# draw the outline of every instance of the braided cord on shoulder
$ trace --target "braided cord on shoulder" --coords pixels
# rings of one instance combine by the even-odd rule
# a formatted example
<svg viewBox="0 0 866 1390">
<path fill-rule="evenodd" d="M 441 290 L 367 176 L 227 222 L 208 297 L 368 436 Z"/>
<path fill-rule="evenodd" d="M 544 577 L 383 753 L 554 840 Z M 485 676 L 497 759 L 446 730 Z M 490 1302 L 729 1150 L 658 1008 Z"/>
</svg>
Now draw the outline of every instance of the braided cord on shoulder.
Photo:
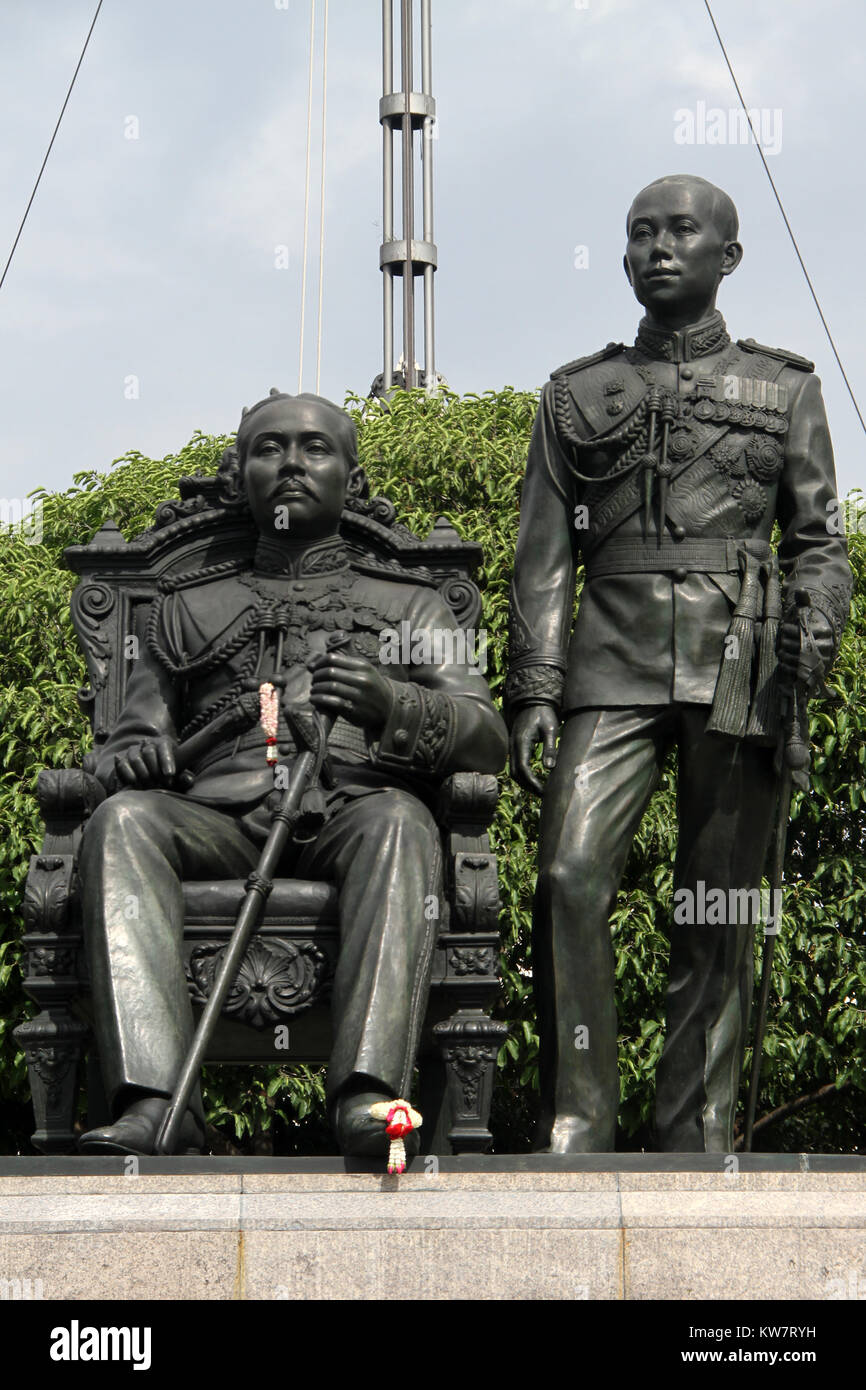
<svg viewBox="0 0 866 1390">
<path fill-rule="evenodd" d="M 231 638 L 208 649 L 198 658 L 176 663 L 160 640 L 163 607 L 167 597 L 184 587 L 239 573 L 245 567 L 242 561 L 230 560 L 217 563 L 203 569 L 163 577 L 159 583 L 159 592 L 152 602 L 146 628 L 146 642 L 152 653 L 168 673 L 175 677 L 185 677 L 204 674 L 234 656 L 243 647 L 258 624 L 262 602 L 256 604 L 240 627 Z"/>
<path fill-rule="evenodd" d="M 570 393 L 567 376 L 555 378 L 554 385 L 554 412 L 559 440 L 573 449 L 578 450 L 582 442 L 575 429 L 570 404 Z"/>
<path fill-rule="evenodd" d="M 606 473 L 589 475 L 580 471 L 575 460 L 564 451 L 568 468 L 572 475 L 582 482 L 590 484 L 603 483 L 617 477 L 635 466 L 644 455 L 648 438 L 646 425 L 647 413 L 647 403 L 645 398 L 625 423 L 594 443 L 607 449 L 617 445 L 626 445 L 624 450 Z M 574 441 L 571 445 L 574 455 L 579 456 L 580 450 L 587 447 L 587 442 L 579 439 L 573 430 Z M 556 384 L 558 389 L 560 384 L 559 379 Z"/>
<path fill-rule="evenodd" d="M 246 567 L 245 561 L 235 559 L 215 563 L 209 566 L 190 571 L 186 571 L 176 574 L 169 574 L 160 578 L 158 585 L 159 590 L 162 594 L 167 594 L 181 588 L 237 573 Z"/>
<path fill-rule="evenodd" d="M 224 663 L 242 649 L 258 626 L 262 604 L 256 604 L 232 637 L 207 649 L 201 656 L 187 661 L 175 662 L 162 644 L 159 634 L 165 595 L 159 595 L 153 602 L 146 629 L 146 639 L 148 647 L 164 668 L 174 677 L 200 676 Z"/>
</svg>

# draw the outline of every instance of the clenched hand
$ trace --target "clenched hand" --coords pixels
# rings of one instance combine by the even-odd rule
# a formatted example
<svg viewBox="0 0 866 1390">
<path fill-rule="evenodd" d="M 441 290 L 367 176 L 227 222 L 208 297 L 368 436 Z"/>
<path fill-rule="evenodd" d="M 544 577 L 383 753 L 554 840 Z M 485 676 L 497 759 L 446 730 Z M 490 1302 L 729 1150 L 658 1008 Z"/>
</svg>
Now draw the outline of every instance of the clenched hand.
<svg viewBox="0 0 866 1390">
<path fill-rule="evenodd" d="M 832 664 L 835 651 L 835 638 L 829 621 L 822 612 L 814 608 L 809 610 L 808 623 L 808 633 L 804 631 L 798 618 L 790 618 L 780 624 L 777 645 L 778 660 L 783 684 L 790 686 L 795 681 L 802 681 L 809 687 L 815 685 Z"/>
<path fill-rule="evenodd" d="M 312 678 L 310 698 L 315 707 L 336 717 L 341 715 L 353 723 L 377 733 L 382 730 L 390 714 L 394 698 L 392 683 L 371 663 L 363 658 L 351 656 L 341 651 L 331 651 L 317 656 L 310 663 Z"/>
<path fill-rule="evenodd" d="M 169 737 L 165 736 L 132 745 L 123 753 L 115 755 L 114 770 L 118 788 L 129 787 L 141 789 L 170 786 L 174 781 L 176 773 L 175 751 L 177 746 L 176 741 Z"/>
<path fill-rule="evenodd" d="M 543 793 L 544 785 L 531 769 L 531 762 L 538 744 L 542 744 L 542 757 L 544 767 L 549 770 L 554 767 L 556 760 L 556 740 L 559 727 L 559 717 L 550 704 L 535 704 L 526 706 L 517 713 L 511 730 L 510 751 L 510 766 L 512 775 L 520 786 L 539 795 Z"/>
</svg>

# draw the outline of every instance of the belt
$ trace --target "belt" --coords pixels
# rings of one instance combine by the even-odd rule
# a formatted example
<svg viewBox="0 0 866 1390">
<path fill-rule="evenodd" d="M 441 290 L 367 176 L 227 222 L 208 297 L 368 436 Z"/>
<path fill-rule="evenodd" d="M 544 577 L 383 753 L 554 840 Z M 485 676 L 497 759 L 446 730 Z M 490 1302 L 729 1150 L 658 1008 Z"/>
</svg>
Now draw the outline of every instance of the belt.
<svg viewBox="0 0 866 1390">
<path fill-rule="evenodd" d="M 739 595 L 725 640 L 707 730 L 765 744 L 775 742 L 779 732 L 780 700 L 776 647 L 781 608 L 778 564 L 769 542 L 760 540 L 698 539 L 652 545 L 625 538 L 613 538 L 585 559 L 587 581 L 605 575 L 670 572 L 675 580 L 683 580 L 689 572 L 740 575 Z"/>
<path fill-rule="evenodd" d="M 191 770 L 197 776 L 204 772 L 207 768 L 232 756 L 236 742 L 240 753 L 251 748 L 261 748 L 263 756 L 266 746 L 264 734 L 258 725 L 240 737 L 239 741 L 232 739 L 222 742 L 201 757 Z M 331 753 L 346 752 L 370 760 L 369 742 L 363 730 L 339 716 L 334 724 L 328 740 L 328 748 Z M 295 742 L 288 731 L 282 732 L 277 750 L 284 757 L 294 757 L 297 753 Z"/>
<path fill-rule="evenodd" d="M 771 548 L 768 542 L 759 540 L 699 539 L 663 543 L 659 546 L 625 538 L 615 538 L 607 541 L 585 560 L 587 581 L 600 576 L 631 573 L 673 572 L 676 578 L 684 578 L 687 573 L 741 573 L 745 552 L 759 560 L 769 559 Z"/>
</svg>

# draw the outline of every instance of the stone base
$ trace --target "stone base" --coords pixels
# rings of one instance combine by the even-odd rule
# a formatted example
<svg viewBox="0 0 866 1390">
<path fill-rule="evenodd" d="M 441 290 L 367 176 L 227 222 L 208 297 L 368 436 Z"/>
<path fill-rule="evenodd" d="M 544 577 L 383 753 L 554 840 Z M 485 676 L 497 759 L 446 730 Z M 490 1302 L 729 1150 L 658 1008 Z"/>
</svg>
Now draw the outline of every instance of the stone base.
<svg viewBox="0 0 866 1390">
<path fill-rule="evenodd" d="M 0 1159 L 0 1298 L 217 1300 L 396 1299 L 764 1300 L 866 1298 L 866 1159 L 807 1156 L 538 1155 L 415 1160 L 409 1173 L 389 1179 L 375 1163 L 350 1165 L 339 1159 Z"/>
</svg>

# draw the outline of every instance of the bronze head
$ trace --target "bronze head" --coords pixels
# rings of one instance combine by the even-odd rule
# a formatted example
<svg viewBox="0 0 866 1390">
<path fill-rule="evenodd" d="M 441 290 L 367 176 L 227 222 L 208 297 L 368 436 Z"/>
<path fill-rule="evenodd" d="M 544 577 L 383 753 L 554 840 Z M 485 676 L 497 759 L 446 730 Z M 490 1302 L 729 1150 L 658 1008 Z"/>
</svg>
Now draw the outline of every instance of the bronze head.
<svg viewBox="0 0 866 1390">
<path fill-rule="evenodd" d="M 276 391 L 243 412 L 235 444 L 225 453 L 220 469 L 224 497 L 230 501 L 245 501 L 261 534 L 288 542 L 313 539 L 336 533 L 347 496 L 363 496 L 366 492 L 366 478 L 358 464 L 357 435 L 352 417 L 329 400 L 308 392 L 295 396 Z"/>
<path fill-rule="evenodd" d="M 738 240 L 738 219 L 735 206 L 727 193 L 700 177 L 677 174 L 654 181 L 635 196 L 627 218 L 628 241 L 624 261 L 625 272 L 639 302 L 644 306 L 651 320 L 673 330 L 708 317 L 714 312 L 716 295 L 722 279 L 738 266 L 744 252 Z"/>
</svg>

